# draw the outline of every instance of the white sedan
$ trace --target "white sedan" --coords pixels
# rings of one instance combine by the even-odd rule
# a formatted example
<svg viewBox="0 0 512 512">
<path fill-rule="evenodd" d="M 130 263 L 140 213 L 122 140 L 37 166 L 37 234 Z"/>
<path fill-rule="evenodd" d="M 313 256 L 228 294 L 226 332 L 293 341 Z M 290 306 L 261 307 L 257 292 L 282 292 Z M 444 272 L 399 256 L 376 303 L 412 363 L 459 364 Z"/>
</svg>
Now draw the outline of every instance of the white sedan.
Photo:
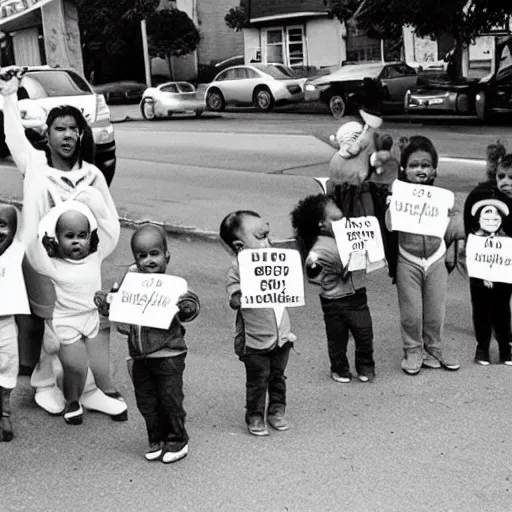
<svg viewBox="0 0 512 512">
<path fill-rule="evenodd" d="M 305 78 L 293 78 L 293 71 L 281 65 L 266 65 L 255 63 L 251 65 L 230 67 L 220 72 L 206 90 L 206 102 L 208 110 L 221 111 L 228 105 L 243 106 L 254 105 L 259 111 L 269 111 L 276 105 L 302 102 L 304 98 L 304 88 Z"/>
<path fill-rule="evenodd" d="M 179 81 L 177 82 L 169 82 L 161 84 L 156 87 L 147 88 L 143 95 L 140 104 L 141 115 L 147 120 L 152 120 L 156 118 L 160 118 L 169 117 L 176 113 L 194 113 L 198 117 L 202 114 L 206 107 L 205 102 L 203 97 L 198 98 L 196 88 L 188 82 Z"/>
</svg>

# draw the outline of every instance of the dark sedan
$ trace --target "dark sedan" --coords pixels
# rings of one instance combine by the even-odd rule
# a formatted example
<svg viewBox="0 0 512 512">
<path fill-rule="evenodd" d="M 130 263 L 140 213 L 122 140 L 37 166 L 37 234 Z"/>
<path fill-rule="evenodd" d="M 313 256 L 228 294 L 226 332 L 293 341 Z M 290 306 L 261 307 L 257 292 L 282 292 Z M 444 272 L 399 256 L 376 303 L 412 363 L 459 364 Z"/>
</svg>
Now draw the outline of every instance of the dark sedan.
<svg viewBox="0 0 512 512">
<path fill-rule="evenodd" d="M 310 79 L 305 86 L 306 101 L 320 101 L 326 104 L 335 118 L 340 119 L 347 114 L 363 105 L 374 107 L 383 113 L 387 113 L 403 110 L 405 93 L 417 83 L 417 74 L 415 69 L 402 62 L 374 63 L 351 64 L 345 65 L 331 74 Z"/>
</svg>

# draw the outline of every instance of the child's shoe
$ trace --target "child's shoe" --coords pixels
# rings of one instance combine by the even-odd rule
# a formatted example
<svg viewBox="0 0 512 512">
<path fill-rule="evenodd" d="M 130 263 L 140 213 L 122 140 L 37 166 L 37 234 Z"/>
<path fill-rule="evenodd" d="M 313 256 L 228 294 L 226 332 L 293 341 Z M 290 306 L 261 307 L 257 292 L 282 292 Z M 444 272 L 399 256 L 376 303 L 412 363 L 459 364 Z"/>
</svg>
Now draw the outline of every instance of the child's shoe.
<svg viewBox="0 0 512 512">
<path fill-rule="evenodd" d="M 164 447 L 163 454 L 161 460 L 163 463 L 167 464 L 176 462 L 186 457 L 188 453 L 188 444 L 185 445 L 181 450 L 177 451 L 172 451 L 168 449 L 167 443 Z"/>
<path fill-rule="evenodd" d="M 146 452 L 145 456 L 146 460 L 151 461 L 156 461 L 160 459 L 163 453 L 164 442 L 159 442 L 157 443 L 150 443 L 150 448 L 148 452 Z"/>
<path fill-rule="evenodd" d="M 258 436 L 268 436 L 269 434 L 268 430 L 263 419 L 259 416 L 251 416 L 248 421 L 248 429 L 251 434 Z"/>
<path fill-rule="evenodd" d="M 487 366 L 490 365 L 490 361 L 489 352 L 481 349 L 477 348 L 474 361 L 475 363 L 483 366 Z"/>
<path fill-rule="evenodd" d="M 422 367 L 430 369 L 439 369 L 442 367 L 440 362 L 434 357 L 430 354 L 426 353 L 423 358 Z"/>
<path fill-rule="evenodd" d="M 281 411 L 277 411 L 277 412 L 267 415 L 267 421 L 270 426 L 276 430 L 281 431 L 285 431 L 289 429 L 289 425 L 285 418 L 283 413 Z"/>
<path fill-rule="evenodd" d="M 81 402 L 86 409 L 94 410 L 109 415 L 114 419 L 127 411 L 127 407 L 125 402 L 108 396 L 99 389 L 95 387 L 93 390 L 82 393 Z"/>
<path fill-rule="evenodd" d="M 351 382 L 352 376 L 352 375 L 349 370 L 338 373 L 336 372 L 331 372 L 331 378 L 335 381 L 339 383 L 347 383 Z"/>
<path fill-rule="evenodd" d="M 128 413 L 127 408 L 125 411 L 120 413 L 121 414 L 113 415 L 112 414 L 111 419 L 114 421 L 120 421 L 118 422 L 127 421 L 128 419 Z M 125 403 L 124 397 L 117 391 L 113 392 L 107 393 L 104 394 L 109 397 L 120 401 L 121 402 Z"/>
<path fill-rule="evenodd" d="M 460 369 L 460 364 L 453 360 L 442 355 L 441 350 L 437 349 L 433 349 L 430 355 L 437 360 L 442 368 L 449 371 L 456 371 Z"/>
<path fill-rule="evenodd" d="M 408 352 L 402 360 L 401 365 L 402 370 L 409 375 L 415 375 L 419 373 L 421 369 L 423 362 L 423 354 L 419 352 Z"/>
<path fill-rule="evenodd" d="M 508 359 L 500 361 L 502 365 L 503 364 L 508 366 L 512 366 L 512 361 L 511 359 Z"/>
<path fill-rule="evenodd" d="M 66 404 L 64 415 L 64 420 L 69 424 L 74 425 L 78 425 L 82 424 L 83 418 L 83 409 L 81 404 L 77 401 L 71 401 Z"/>
<path fill-rule="evenodd" d="M 372 367 L 362 367 L 358 373 L 358 379 L 362 382 L 366 383 L 367 382 L 372 382 L 375 377 L 375 373 Z"/>
<path fill-rule="evenodd" d="M 37 387 L 34 398 L 36 403 L 51 415 L 60 415 L 64 412 L 65 406 L 65 399 L 63 394 L 59 387 L 55 385 L 50 387 L 38 388 Z"/>
</svg>

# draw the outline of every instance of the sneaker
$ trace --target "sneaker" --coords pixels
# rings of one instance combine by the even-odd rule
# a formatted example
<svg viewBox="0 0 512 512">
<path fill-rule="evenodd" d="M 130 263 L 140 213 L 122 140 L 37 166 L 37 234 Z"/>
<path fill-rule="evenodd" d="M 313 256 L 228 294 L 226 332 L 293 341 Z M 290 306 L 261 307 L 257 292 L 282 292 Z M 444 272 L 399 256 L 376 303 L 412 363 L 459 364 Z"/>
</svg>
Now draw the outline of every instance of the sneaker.
<svg viewBox="0 0 512 512">
<path fill-rule="evenodd" d="M 512 366 L 512 360 L 505 360 L 500 362 L 502 363 L 501 364 L 507 365 L 508 366 Z"/>
<path fill-rule="evenodd" d="M 83 409 L 79 401 L 71 401 L 66 405 L 64 415 L 64 420 L 69 424 L 74 425 L 78 425 L 82 424 L 83 418 Z"/>
<path fill-rule="evenodd" d="M 401 367 L 404 372 L 409 375 L 415 375 L 419 373 L 421 369 L 423 362 L 423 354 L 416 352 L 411 352 L 406 354 L 401 363 Z"/>
<path fill-rule="evenodd" d="M 66 405 L 64 396 L 60 388 L 55 385 L 54 386 L 41 388 L 37 388 L 34 397 L 36 403 L 43 409 L 51 415 L 61 415 L 64 411 Z"/>
<path fill-rule="evenodd" d="M 461 365 L 458 363 L 454 361 L 444 358 L 443 358 L 439 361 L 440 363 L 442 368 L 449 371 L 455 371 L 459 370 Z"/>
<path fill-rule="evenodd" d="M 250 418 L 248 424 L 248 429 L 251 434 L 258 436 L 268 436 L 269 434 L 268 430 L 262 418 L 258 416 L 253 416 L 255 417 Z"/>
<path fill-rule="evenodd" d="M 490 365 L 490 361 L 489 360 L 481 359 L 475 357 L 474 361 L 475 363 L 483 366 L 487 366 Z"/>
<path fill-rule="evenodd" d="M 269 425 L 276 430 L 281 431 L 285 431 L 289 429 L 289 425 L 284 416 L 283 412 L 275 412 L 277 413 L 267 415 L 267 420 Z"/>
<path fill-rule="evenodd" d="M 346 371 L 342 373 L 331 372 L 331 378 L 335 381 L 339 383 L 347 383 L 351 382 L 352 376 L 350 372 L 351 371 Z"/>
<path fill-rule="evenodd" d="M 358 379 L 362 382 L 372 382 L 375 376 L 375 374 L 373 368 L 369 367 L 363 367 L 358 373 Z"/>
<path fill-rule="evenodd" d="M 422 365 L 423 368 L 434 369 L 440 369 L 441 367 L 441 363 L 436 358 L 431 355 L 427 353 L 424 356 L 423 360 Z"/>
<path fill-rule="evenodd" d="M 490 361 L 489 352 L 488 350 L 484 350 L 477 348 L 474 361 L 475 363 L 483 366 L 487 366 L 490 365 Z"/>
<path fill-rule="evenodd" d="M 169 451 L 165 451 L 164 447 L 164 452 L 162 456 L 161 461 L 166 464 L 173 463 L 178 461 L 186 457 L 188 453 L 188 444 L 182 448 L 182 449 L 177 452 Z"/>
<path fill-rule="evenodd" d="M 123 421 L 127 421 L 128 419 L 128 413 L 127 408 L 126 410 L 116 415 L 111 415 L 111 419 L 114 421 L 122 422 Z M 121 402 L 125 403 L 124 397 L 117 391 L 113 392 L 107 393 L 104 394 L 109 397 L 120 401 Z"/>
<path fill-rule="evenodd" d="M 150 443 L 150 448 L 148 452 L 146 452 L 145 456 L 146 460 L 151 461 L 155 461 L 161 458 L 163 451 L 163 446 L 164 446 L 163 442 L 160 442 L 156 443 Z"/>
</svg>

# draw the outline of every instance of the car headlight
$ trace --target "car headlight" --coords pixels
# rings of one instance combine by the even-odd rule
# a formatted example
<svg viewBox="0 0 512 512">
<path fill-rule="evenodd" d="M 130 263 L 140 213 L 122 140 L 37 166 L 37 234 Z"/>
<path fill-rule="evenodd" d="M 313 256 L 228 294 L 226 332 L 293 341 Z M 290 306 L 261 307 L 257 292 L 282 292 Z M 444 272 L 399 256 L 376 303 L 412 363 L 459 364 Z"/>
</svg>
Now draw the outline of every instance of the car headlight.
<svg viewBox="0 0 512 512">
<path fill-rule="evenodd" d="M 307 84 L 305 87 L 306 92 L 307 91 L 311 91 L 310 92 L 315 91 L 315 86 L 311 84 Z"/>
<path fill-rule="evenodd" d="M 114 142 L 115 137 L 114 136 L 114 128 L 112 124 L 107 125 L 99 127 L 92 127 L 93 136 L 96 144 L 105 144 L 109 143 Z"/>
</svg>

